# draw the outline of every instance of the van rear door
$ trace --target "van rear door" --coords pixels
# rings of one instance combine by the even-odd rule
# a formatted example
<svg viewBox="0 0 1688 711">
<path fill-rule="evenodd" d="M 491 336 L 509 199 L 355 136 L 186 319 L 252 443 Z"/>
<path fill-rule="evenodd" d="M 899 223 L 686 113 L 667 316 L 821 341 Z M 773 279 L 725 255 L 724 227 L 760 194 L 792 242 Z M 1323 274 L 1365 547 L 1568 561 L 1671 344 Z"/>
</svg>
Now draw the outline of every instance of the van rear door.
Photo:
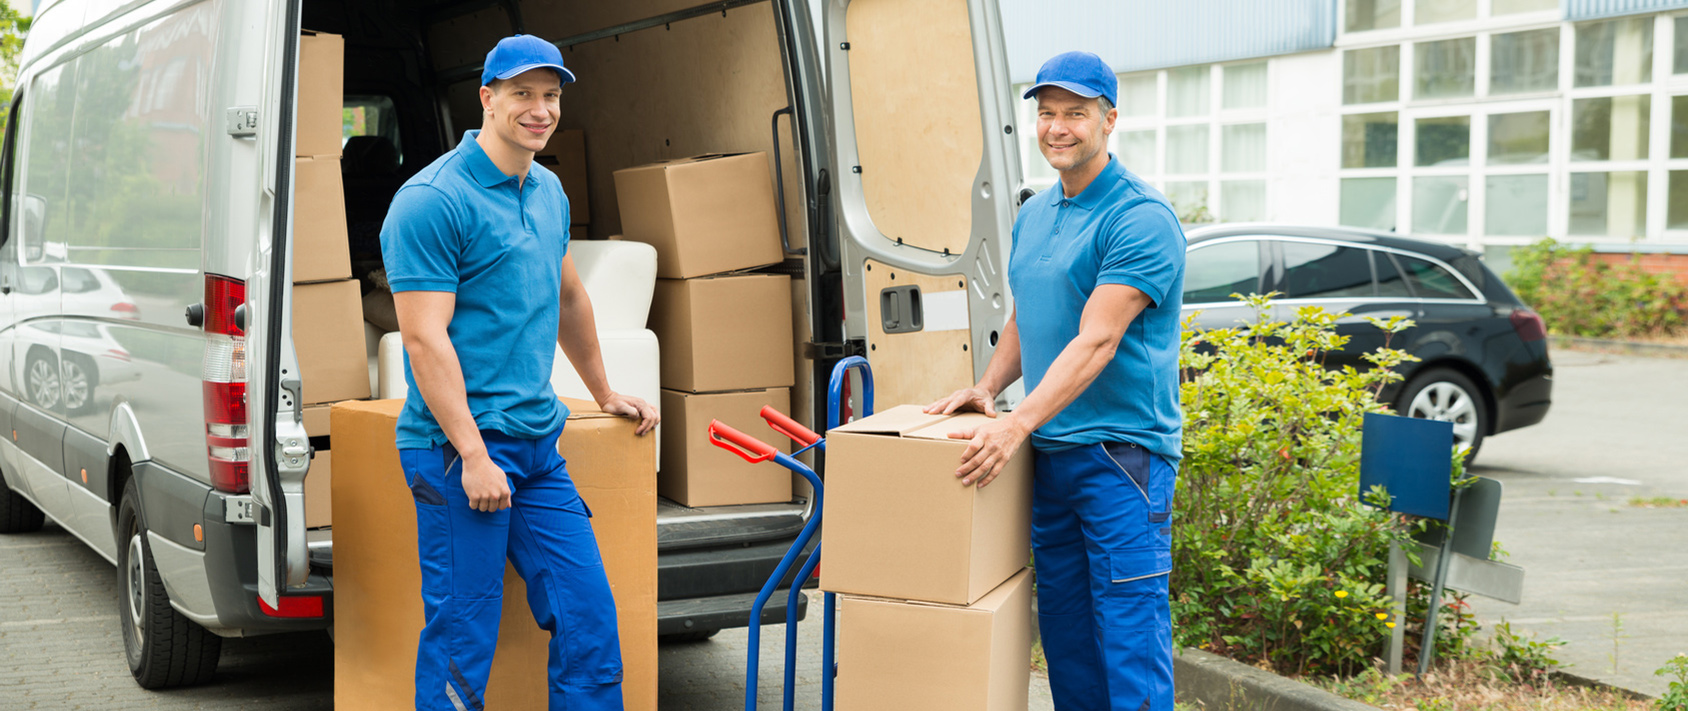
<svg viewBox="0 0 1688 711">
<path fill-rule="evenodd" d="M 834 202 L 840 231 L 847 339 L 862 339 L 875 372 L 876 398 L 883 405 L 927 402 L 974 383 L 987 364 L 1011 309 L 1005 267 L 1021 174 L 1016 151 L 1008 69 L 996 0 L 828 0 L 823 21 L 833 128 L 831 150 L 837 176 Z"/>
</svg>

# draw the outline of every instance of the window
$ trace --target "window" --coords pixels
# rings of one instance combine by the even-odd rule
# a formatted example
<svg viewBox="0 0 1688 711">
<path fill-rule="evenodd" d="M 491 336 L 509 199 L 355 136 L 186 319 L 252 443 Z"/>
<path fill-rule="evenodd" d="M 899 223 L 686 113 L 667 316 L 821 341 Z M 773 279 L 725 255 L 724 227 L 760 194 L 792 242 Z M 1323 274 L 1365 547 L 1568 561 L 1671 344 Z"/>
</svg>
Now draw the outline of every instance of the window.
<svg viewBox="0 0 1688 711">
<path fill-rule="evenodd" d="M 1229 110 L 1234 109 L 1261 108 L 1266 105 L 1267 93 L 1267 62 L 1255 62 L 1223 67 L 1223 108 Z"/>
<path fill-rule="evenodd" d="M 372 163 L 370 169 L 395 169 L 402 161 L 402 144 L 400 140 L 396 109 L 393 100 L 386 96 L 345 96 L 343 106 L 342 136 L 348 160 Z M 371 137 L 354 144 L 352 140 L 359 137 Z"/>
<path fill-rule="evenodd" d="M 1470 116 L 1465 116 L 1420 119 L 1416 123 L 1416 139 L 1415 164 L 1422 167 L 1433 166 L 1451 166 L 1468 165 L 1470 157 Z"/>
<path fill-rule="evenodd" d="M 1416 73 L 1414 97 L 1418 99 L 1436 99 L 1469 97 L 1473 95 L 1476 57 L 1476 37 L 1417 43 L 1414 48 Z"/>
<path fill-rule="evenodd" d="M 1221 203 L 1219 216 L 1226 221 L 1261 221 L 1267 219 L 1266 208 L 1266 182 L 1262 180 L 1229 180 L 1221 182 Z"/>
<path fill-rule="evenodd" d="M 1573 126 L 1571 159 L 1577 161 L 1646 160 L 1648 153 L 1651 97 L 1647 95 L 1593 98 L 1575 100 L 1572 105 Z"/>
<path fill-rule="evenodd" d="M 1152 129 L 1119 132 L 1115 134 L 1118 144 L 1117 155 L 1127 169 L 1140 175 L 1158 173 L 1155 162 L 1156 140 L 1156 132 Z"/>
<path fill-rule="evenodd" d="M 1467 176 L 1435 176 L 1413 178 L 1413 231 L 1422 233 L 1458 235 L 1467 233 L 1469 199 L 1468 180 Z"/>
<path fill-rule="evenodd" d="M 1486 178 L 1486 216 L 1485 233 L 1492 235 L 1547 236 L 1548 196 L 1548 176 L 1544 174 L 1532 175 L 1491 175 Z"/>
<path fill-rule="evenodd" d="M 1168 117 L 1187 117 L 1204 116 L 1209 113 L 1210 86 L 1211 70 L 1207 65 L 1174 68 L 1168 71 Z"/>
<path fill-rule="evenodd" d="M 1401 0 L 1345 0 L 1345 32 L 1356 32 L 1399 27 L 1401 23 Z"/>
<path fill-rule="evenodd" d="M 1166 172 L 1170 174 L 1208 173 L 1209 124 L 1190 125 L 1172 126 L 1167 128 Z"/>
<path fill-rule="evenodd" d="M 1558 10 L 1560 6 L 1560 0 L 1492 0 L 1491 14 L 1498 15 L 1549 10 Z"/>
<path fill-rule="evenodd" d="M 1399 100 L 1400 47 L 1396 45 L 1347 51 L 1344 55 L 1344 104 L 1357 104 Z"/>
<path fill-rule="evenodd" d="M 1653 16 L 1623 18 L 1580 25 L 1576 28 L 1575 86 L 1582 87 L 1622 85 L 1651 82 L 1653 30 Z"/>
<path fill-rule="evenodd" d="M 1473 299 L 1477 298 L 1450 271 L 1424 259 L 1403 255 L 1396 255 L 1406 275 L 1407 280 L 1419 298 L 1432 299 Z"/>
<path fill-rule="evenodd" d="M 1396 225 L 1396 177 L 1381 178 L 1345 178 L 1340 181 L 1340 221 L 1343 225 L 1392 231 Z"/>
<path fill-rule="evenodd" d="M 1197 213 L 1210 210 L 1209 193 L 1209 182 L 1204 181 L 1168 181 L 1165 194 L 1182 221 L 1193 216 L 1202 219 L 1211 219 L 1211 215 L 1198 215 Z"/>
<path fill-rule="evenodd" d="M 1118 95 L 1119 103 L 1117 107 L 1121 117 L 1151 117 L 1159 114 L 1158 98 L 1157 74 L 1150 73 L 1119 77 Z"/>
<path fill-rule="evenodd" d="M 1476 0 L 1415 0 L 1415 23 L 1420 25 L 1474 19 L 1476 15 Z"/>
<path fill-rule="evenodd" d="M 1250 240 L 1216 244 L 1191 250 L 1186 257 L 1186 270 L 1183 302 L 1186 306 L 1201 303 L 1222 303 L 1232 301 L 1231 294 L 1247 295 L 1259 292 L 1259 242 Z"/>
<path fill-rule="evenodd" d="M 1688 96 L 1677 96 L 1671 98 L 1671 118 L 1672 124 L 1671 131 L 1670 158 L 1688 158 Z M 1688 36 L 1684 36 L 1684 44 L 1688 44 Z"/>
<path fill-rule="evenodd" d="M 1669 187 L 1666 230 L 1688 230 L 1688 171 L 1681 170 L 1669 171 Z"/>
<path fill-rule="evenodd" d="M 1488 118 L 1488 160 L 1491 165 L 1524 164 L 1544 164 L 1548 162 L 1550 119 L 1550 113 L 1546 111 L 1494 114 Z"/>
<path fill-rule="evenodd" d="M 1376 295 L 1380 297 L 1409 298 L 1413 295 L 1406 284 L 1405 278 L 1397 268 L 1393 258 L 1387 252 L 1373 251 L 1372 256 L 1372 262 L 1374 270 L 1376 283 Z"/>
<path fill-rule="evenodd" d="M 1644 235 L 1647 194 L 1647 173 L 1643 171 L 1572 173 L 1570 177 L 1570 234 L 1588 236 L 1605 236 L 1623 239 L 1637 238 Z"/>
<path fill-rule="evenodd" d="M 1221 151 L 1222 171 L 1227 173 L 1246 172 L 1261 172 L 1266 170 L 1267 155 L 1266 124 L 1260 123 L 1223 125 L 1221 135 Z"/>
<path fill-rule="evenodd" d="M 1680 74 L 1688 73 L 1688 15 L 1677 17 L 1674 21 L 1674 29 L 1676 40 L 1673 57 L 1673 74 Z"/>
<path fill-rule="evenodd" d="M 1281 289 L 1289 299 L 1370 297 L 1374 294 L 1368 250 L 1344 246 L 1284 241 L 1281 245 L 1285 270 Z"/>
<path fill-rule="evenodd" d="M 1559 31 L 1556 27 L 1548 29 L 1493 35 L 1491 39 L 1490 93 L 1495 95 L 1558 90 L 1559 62 Z"/>
<path fill-rule="evenodd" d="M 1398 140 L 1398 114 L 1394 112 L 1353 114 L 1343 116 L 1343 129 L 1342 168 L 1364 168 L 1393 167 L 1397 166 Z"/>
</svg>

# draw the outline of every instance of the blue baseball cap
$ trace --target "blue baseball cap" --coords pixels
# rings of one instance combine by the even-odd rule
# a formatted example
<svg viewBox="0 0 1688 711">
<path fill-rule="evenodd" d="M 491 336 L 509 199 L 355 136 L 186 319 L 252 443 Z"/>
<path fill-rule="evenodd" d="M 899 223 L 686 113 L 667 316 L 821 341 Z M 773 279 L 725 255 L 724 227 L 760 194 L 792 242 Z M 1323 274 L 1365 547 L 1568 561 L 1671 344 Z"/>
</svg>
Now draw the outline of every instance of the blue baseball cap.
<svg viewBox="0 0 1688 711">
<path fill-rule="evenodd" d="M 1117 106 L 1117 78 L 1112 69 L 1097 54 L 1081 51 L 1072 51 L 1055 56 L 1043 64 L 1036 77 L 1036 83 L 1024 93 L 1023 99 L 1031 99 L 1043 88 L 1052 86 L 1061 88 L 1085 98 L 1105 97 L 1112 104 Z"/>
<path fill-rule="evenodd" d="M 563 59 L 559 49 L 551 43 L 532 35 L 519 34 L 503 39 L 487 54 L 481 79 L 483 87 L 495 80 L 505 80 L 536 68 L 550 68 L 558 73 L 562 84 L 576 81 L 574 74 L 563 65 Z"/>
</svg>

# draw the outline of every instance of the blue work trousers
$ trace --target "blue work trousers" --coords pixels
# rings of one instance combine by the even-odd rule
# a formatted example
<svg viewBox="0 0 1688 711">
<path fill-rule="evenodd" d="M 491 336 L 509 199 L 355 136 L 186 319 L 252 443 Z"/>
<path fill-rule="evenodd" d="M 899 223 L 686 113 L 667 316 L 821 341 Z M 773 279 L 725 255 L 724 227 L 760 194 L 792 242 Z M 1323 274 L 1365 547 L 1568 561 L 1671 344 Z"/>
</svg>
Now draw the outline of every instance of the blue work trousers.
<svg viewBox="0 0 1688 711">
<path fill-rule="evenodd" d="M 528 603 L 539 626 L 551 634 L 548 658 L 550 711 L 622 710 L 622 672 L 615 606 L 590 522 L 591 514 L 575 488 L 556 447 L 560 431 L 533 441 L 486 430 L 481 433 L 491 459 L 506 472 L 512 493 L 512 507 L 492 514 L 471 509 L 462 485 L 462 462 L 452 446 L 400 450 L 401 464 L 415 500 L 425 620 L 417 655 L 415 708 L 421 711 L 481 711 L 499 632 L 506 558 L 526 583 Z"/>
<path fill-rule="evenodd" d="M 1087 445 L 1061 451 L 1036 450 L 1032 530 L 1040 631 L 1055 707 L 1060 711 L 1173 711 L 1172 655 L 1168 587 L 1170 567 L 1170 517 L 1177 470 L 1164 459 L 1131 442 Z"/>
</svg>

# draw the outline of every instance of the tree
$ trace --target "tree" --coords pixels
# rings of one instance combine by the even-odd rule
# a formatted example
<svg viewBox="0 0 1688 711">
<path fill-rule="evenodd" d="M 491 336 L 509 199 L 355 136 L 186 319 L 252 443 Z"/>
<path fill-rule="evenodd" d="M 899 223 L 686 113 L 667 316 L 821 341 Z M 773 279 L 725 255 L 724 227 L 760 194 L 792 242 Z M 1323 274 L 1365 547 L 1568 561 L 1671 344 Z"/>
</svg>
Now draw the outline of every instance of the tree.
<svg viewBox="0 0 1688 711">
<path fill-rule="evenodd" d="M 0 131 L 4 130 L 9 114 L 9 108 L 14 91 L 18 65 L 18 59 L 26 36 L 29 30 L 32 18 L 21 14 L 8 3 L 0 1 Z"/>
</svg>

